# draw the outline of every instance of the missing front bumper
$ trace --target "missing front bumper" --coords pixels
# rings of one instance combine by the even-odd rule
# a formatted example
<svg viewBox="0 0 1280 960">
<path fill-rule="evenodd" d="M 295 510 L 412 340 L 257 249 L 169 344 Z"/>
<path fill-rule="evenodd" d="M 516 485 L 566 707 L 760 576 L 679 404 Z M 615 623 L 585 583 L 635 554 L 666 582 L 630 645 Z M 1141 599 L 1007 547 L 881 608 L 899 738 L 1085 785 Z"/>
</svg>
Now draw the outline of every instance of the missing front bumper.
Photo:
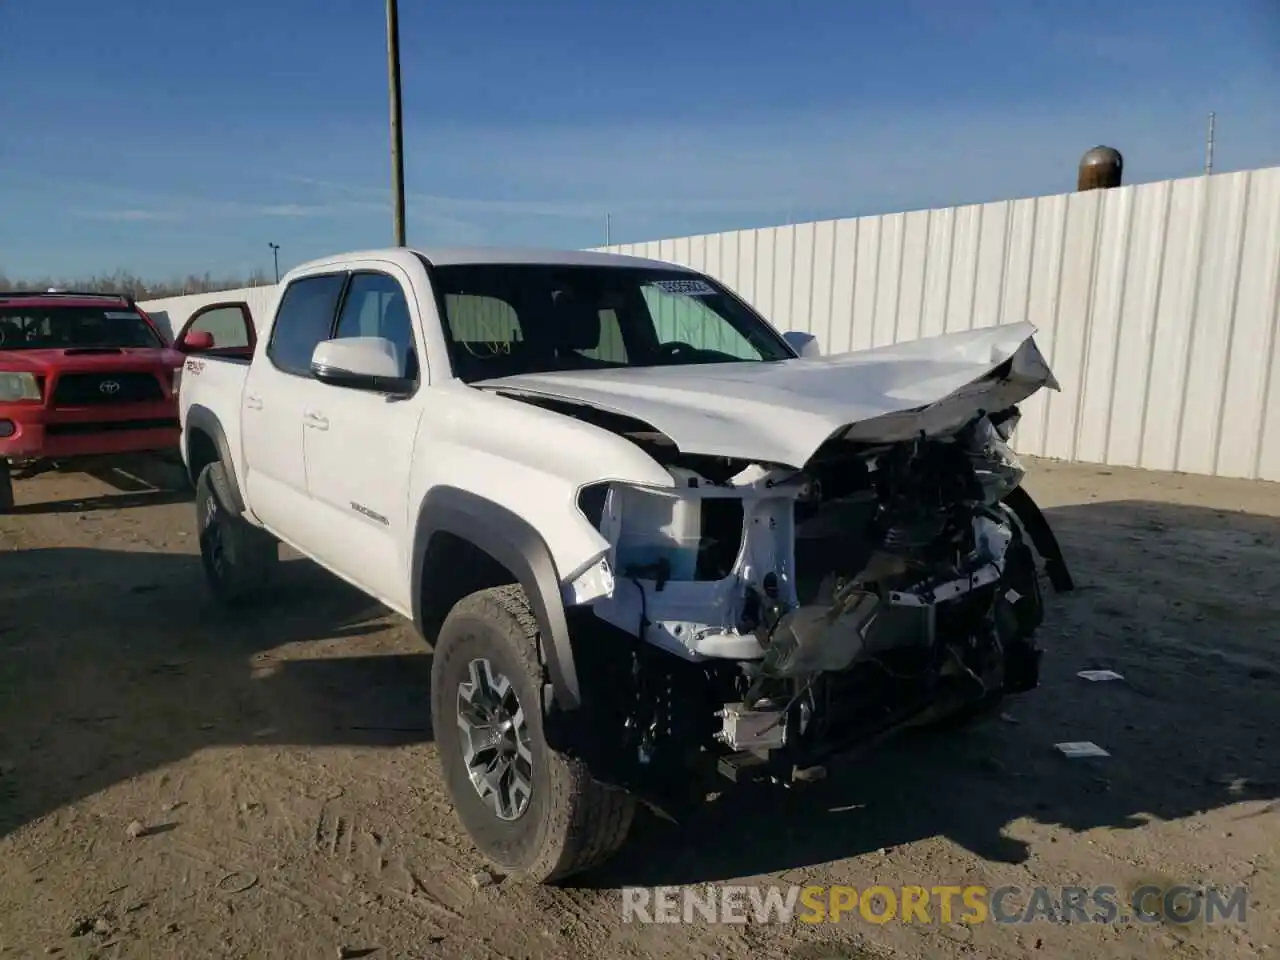
<svg viewBox="0 0 1280 960">
<path fill-rule="evenodd" d="M 909 730 L 949 725 L 973 720 L 995 711 L 1004 698 L 1037 688 L 1042 651 L 1029 641 L 1018 641 L 1005 648 L 999 687 L 984 689 L 962 682 L 947 682 L 873 718 L 851 716 L 825 724 L 817 735 L 795 735 L 796 717 L 788 716 L 778 724 L 779 711 L 733 711 L 723 719 L 724 726 L 716 739 L 729 747 L 731 751 L 716 758 L 717 773 L 734 782 L 773 780 L 781 782 L 817 779 L 833 761 L 847 761 L 877 747 L 895 735 Z"/>
</svg>

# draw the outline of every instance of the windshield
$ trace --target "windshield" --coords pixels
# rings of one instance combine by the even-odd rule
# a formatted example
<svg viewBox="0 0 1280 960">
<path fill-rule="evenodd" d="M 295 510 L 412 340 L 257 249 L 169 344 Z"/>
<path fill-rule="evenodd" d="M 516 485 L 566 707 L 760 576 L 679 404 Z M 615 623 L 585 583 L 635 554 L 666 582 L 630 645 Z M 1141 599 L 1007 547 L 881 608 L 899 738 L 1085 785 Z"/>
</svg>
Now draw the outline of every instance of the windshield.
<svg viewBox="0 0 1280 960">
<path fill-rule="evenodd" d="M 151 326 L 135 311 L 117 307 L 49 306 L 45 307 L 0 307 L 0 350 L 66 349 L 71 348 L 152 348 L 164 345 Z"/>
<path fill-rule="evenodd" d="M 749 307 L 711 279 L 684 271 L 607 266 L 566 266 L 527 264 L 439 265 L 431 270 L 444 310 L 446 335 L 455 376 L 467 382 L 528 373 L 695 364 L 779 361 L 794 356 L 780 336 Z"/>
</svg>

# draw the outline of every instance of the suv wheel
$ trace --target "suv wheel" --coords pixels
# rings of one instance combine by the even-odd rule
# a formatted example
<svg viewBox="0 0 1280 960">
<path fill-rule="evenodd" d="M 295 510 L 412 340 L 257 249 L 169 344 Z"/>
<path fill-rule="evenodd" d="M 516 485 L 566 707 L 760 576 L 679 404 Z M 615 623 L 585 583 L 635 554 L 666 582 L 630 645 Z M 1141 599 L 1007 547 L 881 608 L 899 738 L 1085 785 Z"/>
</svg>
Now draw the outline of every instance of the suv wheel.
<svg viewBox="0 0 1280 960">
<path fill-rule="evenodd" d="M 204 468 L 197 479 L 195 499 L 201 556 L 207 579 L 217 599 L 227 606 L 238 606 L 260 594 L 271 580 L 279 560 L 279 544 L 272 535 L 246 521 L 235 507 L 224 465 L 215 461 Z"/>
<path fill-rule="evenodd" d="M 549 749 L 544 735 L 541 702 L 544 672 L 538 653 L 538 625 L 520 586 L 507 586 L 475 592 L 455 605 L 439 632 L 435 645 L 431 683 L 432 723 L 445 782 L 461 824 L 484 855 L 504 871 L 538 883 L 558 880 L 603 862 L 623 844 L 635 813 L 635 800 L 628 793 L 595 781 L 581 762 Z"/>
</svg>

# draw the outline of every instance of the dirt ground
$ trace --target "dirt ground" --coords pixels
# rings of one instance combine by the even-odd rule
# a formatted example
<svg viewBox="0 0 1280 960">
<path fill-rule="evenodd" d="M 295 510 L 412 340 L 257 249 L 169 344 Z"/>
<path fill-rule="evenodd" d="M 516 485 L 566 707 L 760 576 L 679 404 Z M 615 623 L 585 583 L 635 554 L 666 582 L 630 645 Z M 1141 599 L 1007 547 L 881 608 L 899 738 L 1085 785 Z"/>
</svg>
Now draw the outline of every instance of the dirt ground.
<svg viewBox="0 0 1280 960">
<path fill-rule="evenodd" d="M 897 740 L 805 790 L 733 793 L 680 827 L 645 816 L 616 862 L 562 890 L 476 880 L 483 865 L 456 825 L 438 774 L 426 705 L 430 654 L 410 627 L 303 560 L 288 561 L 277 603 L 247 619 L 228 619 L 207 598 L 186 498 L 121 476 L 48 475 L 18 484 L 19 510 L 0 522 L 0 957 L 66 957 L 685 958 L 1260 957 L 1280 950 L 1280 486 L 1036 462 L 1028 482 L 1062 540 L 1079 589 L 1050 599 L 1043 685 L 988 722 L 960 733 Z M 869 923 L 855 916 L 838 924 L 646 925 L 622 922 L 620 886 L 710 883 L 1116 886 L 1123 893 L 1147 882 L 1249 886 L 1245 924 L 1065 924 Z M 1066 760 L 1052 744 L 1085 739 L 1106 747 L 1110 758 Z M 1075 672 L 1104 666 L 1124 674 L 1124 681 L 1088 683 Z"/>
</svg>

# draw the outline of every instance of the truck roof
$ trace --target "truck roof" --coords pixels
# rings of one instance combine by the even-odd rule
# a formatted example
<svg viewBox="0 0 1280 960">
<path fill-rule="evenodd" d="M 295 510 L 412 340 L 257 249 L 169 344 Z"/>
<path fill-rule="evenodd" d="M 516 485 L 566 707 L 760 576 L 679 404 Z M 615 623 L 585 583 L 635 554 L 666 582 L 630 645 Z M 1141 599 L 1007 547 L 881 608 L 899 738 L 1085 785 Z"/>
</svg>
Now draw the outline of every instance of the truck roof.
<svg viewBox="0 0 1280 960">
<path fill-rule="evenodd" d="M 607 266 L 653 268 L 688 271 L 686 267 L 662 261 L 612 253 L 538 248 L 470 247 L 393 247 L 349 252 L 310 261 L 294 267 L 288 274 L 308 272 L 316 268 L 338 264 L 352 260 L 375 259 L 408 265 L 417 257 L 422 257 L 433 265 L 508 264 L 539 264 L 553 266 Z"/>
</svg>

